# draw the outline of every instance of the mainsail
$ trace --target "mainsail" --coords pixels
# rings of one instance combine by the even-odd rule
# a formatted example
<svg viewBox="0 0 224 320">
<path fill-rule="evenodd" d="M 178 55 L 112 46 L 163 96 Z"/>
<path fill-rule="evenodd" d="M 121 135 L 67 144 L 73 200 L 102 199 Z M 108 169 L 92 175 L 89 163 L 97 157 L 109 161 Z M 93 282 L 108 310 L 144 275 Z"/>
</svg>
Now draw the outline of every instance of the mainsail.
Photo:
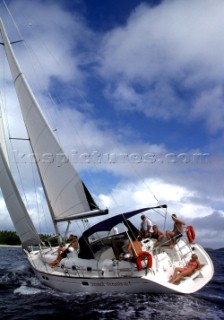
<svg viewBox="0 0 224 320">
<path fill-rule="evenodd" d="M 7 57 L 15 87 L 20 105 L 23 117 L 29 136 L 32 149 L 35 157 L 42 182 L 54 220 L 59 221 L 83 212 L 89 212 L 95 209 L 99 209 L 83 183 L 72 165 L 67 158 L 55 137 L 52 131 L 49 127 L 33 94 L 24 76 L 14 55 L 13 51 L 2 22 L 0 20 L 0 27 Z"/>
</svg>

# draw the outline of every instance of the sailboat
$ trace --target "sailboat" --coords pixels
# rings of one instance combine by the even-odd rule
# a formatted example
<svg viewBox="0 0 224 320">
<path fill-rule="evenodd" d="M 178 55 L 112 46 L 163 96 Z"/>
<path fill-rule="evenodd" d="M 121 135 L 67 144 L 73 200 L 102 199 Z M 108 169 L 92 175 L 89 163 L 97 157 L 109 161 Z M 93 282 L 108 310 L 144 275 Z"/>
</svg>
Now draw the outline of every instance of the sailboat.
<svg viewBox="0 0 224 320">
<path fill-rule="evenodd" d="M 143 213 L 148 214 L 153 210 L 162 210 L 167 214 L 167 204 L 142 208 L 104 218 L 108 213 L 108 209 L 99 207 L 69 160 L 63 161 L 63 166 L 58 166 L 55 157 L 64 153 L 48 124 L 34 95 L 17 61 L 2 21 L 0 27 L 2 38 L 2 44 L 5 50 L 22 114 L 40 178 L 58 241 L 58 246 L 54 247 L 42 242 L 19 192 L 13 177 L 3 138 L 0 142 L 0 185 L 7 208 L 30 265 L 38 279 L 45 285 L 60 291 L 71 293 L 78 292 L 98 293 L 107 292 L 146 293 L 172 293 L 191 294 L 203 288 L 212 278 L 214 271 L 213 263 L 205 249 L 199 244 L 195 243 L 195 233 L 193 227 L 189 226 L 179 239 L 175 239 L 175 245 L 171 249 L 164 240 L 160 243 L 149 237 L 140 239 L 142 250 L 138 255 L 137 260 L 124 253 L 124 248 L 135 240 L 139 232 L 130 219 Z M 94 217 L 104 217 L 101 221 L 86 229 L 79 238 L 78 250 L 70 250 L 53 268 L 51 262 L 55 260 L 59 250 L 68 234 L 71 221 L 76 220 L 90 219 Z M 182 280 L 177 284 L 170 283 L 175 267 L 183 267 L 190 261 L 192 254 L 197 254 L 201 264 L 201 268 Z M 62 238 L 59 227 L 62 223 L 67 223 L 66 234 Z M 41 156 L 45 154 L 51 154 L 51 161 L 41 161 Z"/>
</svg>

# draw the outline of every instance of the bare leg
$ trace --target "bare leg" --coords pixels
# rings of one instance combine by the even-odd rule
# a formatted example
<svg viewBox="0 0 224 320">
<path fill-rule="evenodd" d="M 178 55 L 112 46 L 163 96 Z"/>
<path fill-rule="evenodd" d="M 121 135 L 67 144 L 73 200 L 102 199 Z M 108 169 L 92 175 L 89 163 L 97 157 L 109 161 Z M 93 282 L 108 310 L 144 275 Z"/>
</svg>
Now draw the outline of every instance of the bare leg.
<svg viewBox="0 0 224 320">
<path fill-rule="evenodd" d="M 175 234 L 173 233 L 175 232 L 167 231 L 166 234 L 167 238 L 168 236 L 169 242 L 169 247 L 171 247 L 171 249 L 174 245 L 174 243 L 173 238 Z"/>
<path fill-rule="evenodd" d="M 174 273 L 171 280 L 170 279 L 170 283 L 173 283 L 174 279 L 175 280 L 179 273 L 183 272 L 184 269 L 179 267 L 177 267 L 176 269 L 175 267 Z"/>
<path fill-rule="evenodd" d="M 65 249 L 60 247 L 59 246 L 58 251 L 57 257 L 53 262 L 49 263 L 49 266 L 53 268 L 57 266 L 62 259 L 61 254 L 64 250 Z"/>
<path fill-rule="evenodd" d="M 182 273 L 181 275 L 180 273 L 175 279 L 171 280 L 171 282 L 169 283 L 175 284 L 180 281 L 183 277 Z"/>
<path fill-rule="evenodd" d="M 191 275 L 192 274 L 192 270 L 186 270 L 182 269 L 184 271 L 181 271 L 175 278 L 173 275 L 173 277 L 170 282 L 170 283 L 174 284 L 178 282 L 185 276 Z M 178 268 L 180 269 L 182 268 Z"/>
</svg>

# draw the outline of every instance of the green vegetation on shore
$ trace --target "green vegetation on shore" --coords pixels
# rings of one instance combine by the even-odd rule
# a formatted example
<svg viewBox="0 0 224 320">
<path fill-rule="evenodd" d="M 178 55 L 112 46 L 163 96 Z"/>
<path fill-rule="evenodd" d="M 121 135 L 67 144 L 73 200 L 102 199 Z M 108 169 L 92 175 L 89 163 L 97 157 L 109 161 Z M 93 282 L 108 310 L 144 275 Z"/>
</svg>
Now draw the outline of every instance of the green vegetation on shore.
<svg viewBox="0 0 224 320">
<path fill-rule="evenodd" d="M 7 245 L 20 245 L 21 243 L 19 238 L 16 233 L 17 232 L 11 231 L 0 231 L 0 244 Z"/>
<path fill-rule="evenodd" d="M 0 245 L 21 245 L 21 242 L 15 231 L 9 231 L 3 230 L 5 231 L 0 231 Z M 51 245 L 57 245 L 57 239 L 55 238 L 50 239 L 51 237 L 50 235 L 46 235 L 40 234 L 42 235 L 39 235 L 42 241 L 50 241 Z"/>
</svg>

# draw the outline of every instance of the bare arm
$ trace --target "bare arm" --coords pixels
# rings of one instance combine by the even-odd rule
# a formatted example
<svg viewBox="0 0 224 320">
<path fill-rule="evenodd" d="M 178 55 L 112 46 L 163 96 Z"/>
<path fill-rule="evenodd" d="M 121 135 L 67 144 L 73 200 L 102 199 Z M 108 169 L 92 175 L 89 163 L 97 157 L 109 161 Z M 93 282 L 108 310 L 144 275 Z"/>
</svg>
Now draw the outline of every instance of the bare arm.
<svg viewBox="0 0 224 320">
<path fill-rule="evenodd" d="M 185 225 L 185 222 L 180 220 L 177 218 L 173 216 L 172 219 L 176 222 L 180 224 Z"/>
</svg>

